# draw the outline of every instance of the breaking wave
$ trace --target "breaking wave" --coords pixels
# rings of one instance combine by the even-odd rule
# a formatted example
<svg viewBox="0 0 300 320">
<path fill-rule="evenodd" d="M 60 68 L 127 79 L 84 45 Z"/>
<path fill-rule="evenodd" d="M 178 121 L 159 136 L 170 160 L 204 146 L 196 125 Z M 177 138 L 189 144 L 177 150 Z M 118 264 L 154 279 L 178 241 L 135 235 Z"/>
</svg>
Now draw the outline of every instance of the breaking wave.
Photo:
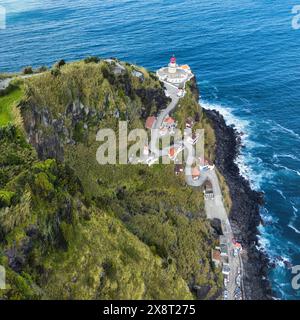
<svg viewBox="0 0 300 320">
<path fill-rule="evenodd" d="M 240 173 L 245 179 L 249 181 L 252 189 L 257 190 L 261 190 L 261 185 L 264 179 L 271 179 L 275 173 L 263 167 L 263 163 L 262 159 L 257 156 L 254 156 L 251 150 L 258 147 L 262 148 L 266 147 L 264 145 L 255 141 L 251 140 L 251 128 L 252 126 L 250 120 L 242 119 L 234 115 L 234 109 L 220 104 L 213 104 L 206 101 L 200 101 L 201 106 L 206 109 L 211 110 L 215 110 L 219 112 L 224 118 L 227 125 L 234 127 L 240 135 L 242 147 L 239 154 L 235 160 L 235 163 L 238 165 Z"/>
</svg>

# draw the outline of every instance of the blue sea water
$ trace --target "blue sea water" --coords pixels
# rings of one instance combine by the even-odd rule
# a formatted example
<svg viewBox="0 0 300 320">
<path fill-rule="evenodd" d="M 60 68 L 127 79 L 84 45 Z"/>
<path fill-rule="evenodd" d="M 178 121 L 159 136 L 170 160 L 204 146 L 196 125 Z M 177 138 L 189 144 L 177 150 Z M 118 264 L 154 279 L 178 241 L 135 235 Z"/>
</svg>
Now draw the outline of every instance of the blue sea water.
<svg viewBox="0 0 300 320">
<path fill-rule="evenodd" d="M 300 292 L 293 289 L 291 285 L 292 274 L 283 261 L 288 261 L 294 265 L 300 264 L 300 69 L 300 31 L 292 28 L 292 6 L 300 4 L 300 0 L 283 0 L 279 1 L 263 0 L 135 0 L 92 0 L 78 1 L 62 0 L 38 1 L 0 0 L 0 5 L 7 9 L 7 29 L 0 31 L 0 72 L 19 70 L 26 65 L 39 66 L 45 64 L 50 65 L 59 59 L 73 60 L 82 58 L 88 55 L 112 56 L 139 64 L 153 70 L 167 63 L 171 54 L 175 54 L 180 62 L 190 64 L 197 77 L 201 92 L 201 102 L 204 107 L 218 109 L 224 116 L 227 122 L 235 125 L 243 134 L 244 147 L 238 161 L 242 173 L 250 180 L 253 187 L 266 193 L 266 205 L 261 212 L 266 224 L 260 227 L 260 248 L 268 252 L 276 267 L 268 273 L 277 297 L 281 299 L 300 299 Z"/>
</svg>

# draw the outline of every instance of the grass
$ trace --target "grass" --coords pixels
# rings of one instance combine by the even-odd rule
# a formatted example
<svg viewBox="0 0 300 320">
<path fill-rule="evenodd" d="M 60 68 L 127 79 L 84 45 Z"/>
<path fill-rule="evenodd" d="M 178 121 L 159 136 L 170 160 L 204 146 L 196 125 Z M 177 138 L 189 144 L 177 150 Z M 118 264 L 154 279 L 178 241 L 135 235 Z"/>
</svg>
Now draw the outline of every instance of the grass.
<svg viewBox="0 0 300 320">
<path fill-rule="evenodd" d="M 0 97 L 0 127 L 6 126 L 10 124 L 13 124 L 15 120 L 14 107 L 21 99 L 23 95 L 23 91 L 21 88 L 17 88 L 13 90 L 8 94 L 2 97 Z"/>
<path fill-rule="evenodd" d="M 228 216 L 230 212 L 232 207 L 232 200 L 230 194 L 229 188 L 227 184 L 225 179 L 217 169 L 217 174 L 219 181 L 223 197 L 225 209 L 226 209 Z"/>
<path fill-rule="evenodd" d="M 32 113 L 33 108 L 46 106 L 52 118 L 61 117 L 72 138 L 78 140 L 76 145 L 64 145 L 64 164 L 50 165 L 52 160 L 36 164 L 37 158 L 34 151 L 22 146 L 17 137 L 11 142 L 11 131 L 0 145 L 0 171 L 0 187 L 9 197 L 11 191 L 15 193 L 10 207 L 0 208 L 0 230 L 5 230 L 5 242 L 0 244 L 0 264 L 7 266 L 7 282 L 12 289 L 4 293 L 5 298 L 34 298 L 38 294 L 32 291 L 37 285 L 43 293 L 38 298 L 73 299 L 191 299 L 195 296 L 187 289 L 197 285 L 207 289 L 203 297 L 207 299 L 218 296 L 222 286 L 222 276 L 220 270 L 214 270 L 211 260 L 211 248 L 215 246 L 215 239 L 210 232 L 210 226 L 205 216 L 203 193 L 187 186 L 183 175 L 174 175 L 174 165 L 135 166 L 109 165 L 102 166 L 96 162 L 96 154 L 100 144 L 94 139 L 99 128 L 117 127 L 117 120 L 112 116 L 117 107 L 122 119 L 128 119 L 130 129 L 144 125 L 144 119 L 167 104 L 160 84 L 152 75 L 141 69 L 145 76 L 144 82 L 130 75 L 133 67 L 126 65 L 127 73 L 115 77 L 109 65 L 103 61 L 97 64 L 72 63 L 61 67 L 59 75 L 55 76 L 48 71 L 41 76 L 24 80 L 24 88 L 27 98 L 22 109 L 26 126 L 27 112 Z M 198 126 L 210 128 L 208 123 L 201 121 L 201 110 L 189 87 L 188 93 L 176 115 L 181 125 L 185 126 L 186 117 L 192 115 L 200 119 Z M 79 98 L 82 103 L 101 116 L 101 120 L 91 114 L 80 113 L 80 119 L 73 124 L 71 115 L 64 116 L 67 105 Z M 13 272 L 6 256 L 1 253 L 13 249 L 28 260 L 21 275 Z M 10 116 L 6 121 L 18 122 L 14 110 L 18 98 L 16 92 L 12 91 L 2 101 L 3 113 Z M 36 130 L 42 131 L 45 137 L 50 129 L 37 119 Z M 206 142 L 213 151 L 214 143 L 213 131 L 209 131 Z M 38 231 L 38 238 L 26 232 L 27 228 Z M 33 245 L 29 253 L 24 251 L 27 242 Z"/>
<path fill-rule="evenodd" d="M 0 73 L 0 80 L 4 79 L 11 78 L 15 77 L 19 75 L 19 73 Z"/>
</svg>

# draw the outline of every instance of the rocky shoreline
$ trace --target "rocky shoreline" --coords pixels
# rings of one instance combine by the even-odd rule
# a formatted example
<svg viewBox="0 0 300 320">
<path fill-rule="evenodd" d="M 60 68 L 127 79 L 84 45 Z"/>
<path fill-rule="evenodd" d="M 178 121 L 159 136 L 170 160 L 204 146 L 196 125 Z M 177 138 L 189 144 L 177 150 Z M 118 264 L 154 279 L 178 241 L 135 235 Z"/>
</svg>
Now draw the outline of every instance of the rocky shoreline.
<svg viewBox="0 0 300 320">
<path fill-rule="evenodd" d="M 220 113 L 214 110 L 203 109 L 203 111 L 212 124 L 214 128 L 216 136 L 216 166 L 220 172 L 225 178 L 229 188 L 232 201 L 232 207 L 229 218 L 236 239 L 242 243 L 244 250 L 242 255 L 244 268 L 244 280 L 245 296 L 247 300 L 261 300 L 272 299 L 273 293 L 269 282 L 267 276 L 269 261 L 267 256 L 257 249 L 258 241 L 257 237 L 258 233 L 257 227 L 261 222 L 260 212 L 260 207 L 264 202 L 264 197 L 262 193 L 252 190 L 248 181 L 240 175 L 239 169 L 235 161 L 240 151 L 241 143 L 241 137 L 234 127 L 227 126 L 223 117 Z"/>
</svg>

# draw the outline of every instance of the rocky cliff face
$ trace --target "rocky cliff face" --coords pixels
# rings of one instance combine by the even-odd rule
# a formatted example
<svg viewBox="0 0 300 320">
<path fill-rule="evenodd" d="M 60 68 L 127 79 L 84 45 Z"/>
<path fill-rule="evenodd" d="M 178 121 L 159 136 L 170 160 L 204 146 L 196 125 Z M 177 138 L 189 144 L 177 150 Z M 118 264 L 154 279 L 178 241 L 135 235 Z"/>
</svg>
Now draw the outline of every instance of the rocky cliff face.
<svg viewBox="0 0 300 320">
<path fill-rule="evenodd" d="M 101 120 L 101 114 L 91 110 L 83 105 L 79 100 L 69 105 L 66 109 L 65 113 L 59 115 L 59 118 L 54 118 L 48 108 L 43 108 L 33 105 L 25 105 L 21 106 L 25 129 L 26 130 L 29 143 L 34 146 L 40 159 L 44 160 L 48 158 L 54 158 L 61 162 L 64 160 L 64 144 L 75 144 L 74 136 L 74 132 L 77 125 L 82 122 L 83 124 L 83 129 L 87 130 L 88 128 L 85 122 L 92 118 L 95 119 Z"/>
<path fill-rule="evenodd" d="M 223 176 L 224 176 L 229 187 L 232 201 L 232 209 L 230 213 L 230 220 L 234 234 L 237 240 L 241 241 L 244 248 L 243 259 L 245 272 L 244 283 L 247 299 L 270 299 L 272 295 L 270 285 L 267 279 L 268 263 L 268 258 L 261 252 L 257 250 L 258 241 L 257 236 L 258 232 L 257 228 L 261 221 L 259 210 L 263 202 L 263 194 L 252 190 L 248 181 L 241 176 L 238 167 L 234 161 L 239 152 L 240 146 L 240 137 L 234 128 L 226 125 L 225 120 L 217 111 L 203 110 L 212 123 L 215 131 L 217 141 L 216 150 L 216 165 Z"/>
</svg>

